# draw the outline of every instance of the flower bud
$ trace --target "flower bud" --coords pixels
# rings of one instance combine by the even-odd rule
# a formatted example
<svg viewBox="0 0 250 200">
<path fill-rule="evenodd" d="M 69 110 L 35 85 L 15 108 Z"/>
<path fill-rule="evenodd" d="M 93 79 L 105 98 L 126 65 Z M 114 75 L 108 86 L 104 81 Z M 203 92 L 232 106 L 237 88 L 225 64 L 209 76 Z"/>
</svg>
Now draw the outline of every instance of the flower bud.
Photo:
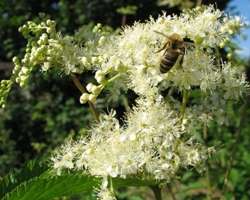
<svg viewBox="0 0 250 200">
<path fill-rule="evenodd" d="M 92 93 L 97 96 L 98 95 L 99 95 L 103 88 L 103 86 L 101 85 L 97 86 L 94 86 L 92 89 Z"/>
<path fill-rule="evenodd" d="M 83 65 L 86 66 L 89 64 L 87 58 L 83 56 L 80 60 Z"/>
<path fill-rule="evenodd" d="M 95 74 L 95 78 L 98 83 L 102 83 L 105 79 L 105 74 L 100 70 L 98 70 Z"/>
<path fill-rule="evenodd" d="M 103 45 L 105 40 L 105 37 L 103 36 L 101 36 L 98 42 L 99 45 Z"/>
<path fill-rule="evenodd" d="M 195 39 L 195 43 L 199 45 L 202 44 L 203 40 L 204 39 L 200 36 L 196 36 Z"/>
<path fill-rule="evenodd" d="M 227 58 L 230 59 L 232 58 L 232 53 L 227 53 Z"/>
<path fill-rule="evenodd" d="M 89 98 L 89 94 L 87 93 L 83 93 L 80 98 L 80 103 L 83 104 L 87 103 L 87 102 Z"/>
<path fill-rule="evenodd" d="M 97 96 L 93 94 L 90 94 L 88 100 L 93 103 L 95 103 L 96 99 Z"/>
<path fill-rule="evenodd" d="M 98 62 L 98 58 L 96 57 L 92 57 L 91 61 L 92 61 L 93 64 L 96 64 Z"/>
<path fill-rule="evenodd" d="M 228 29 L 230 30 L 228 31 L 230 35 L 234 34 L 234 31 L 232 29 Z"/>
<path fill-rule="evenodd" d="M 48 34 L 52 33 L 53 29 L 51 27 L 47 27 L 46 30 L 46 31 Z"/>
<path fill-rule="evenodd" d="M 222 41 L 222 43 L 221 41 L 219 45 L 220 47 L 221 48 L 225 47 L 225 41 Z"/>
<path fill-rule="evenodd" d="M 19 61 L 17 57 L 13 57 L 13 59 L 12 60 L 15 65 L 18 64 Z"/>
<path fill-rule="evenodd" d="M 87 91 L 91 93 L 93 89 L 93 87 L 96 87 L 94 84 L 90 83 L 86 86 Z"/>
<path fill-rule="evenodd" d="M 27 67 L 23 67 L 21 71 L 23 72 L 21 73 L 27 74 L 29 70 Z"/>
</svg>

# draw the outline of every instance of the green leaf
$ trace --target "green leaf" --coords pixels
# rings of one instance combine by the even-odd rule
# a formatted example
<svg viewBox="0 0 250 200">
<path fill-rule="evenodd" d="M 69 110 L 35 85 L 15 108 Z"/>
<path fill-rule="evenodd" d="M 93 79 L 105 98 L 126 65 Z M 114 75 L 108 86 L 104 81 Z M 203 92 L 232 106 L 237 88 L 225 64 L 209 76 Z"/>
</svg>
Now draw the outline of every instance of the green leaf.
<svg viewBox="0 0 250 200">
<path fill-rule="evenodd" d="M 56 197 L 68 196 L 74 194 L 78 194 L 84 192 L 90 192 L 94 189 L 100 186 L 103 178 L 98 177 L 88 176 L 78 172 L 76 173 L 66 173 L 60 176 L 53 176 L 52 173 L 46 170 L 38 176 L 33 176 L 35 178 L 25 179 L 20 183 L 21 179 L 14 184 L 6 190 L 2 190 L 6 192 L 2 200 L 29 200 L 33 199 L 40 200 L 47 200 L 52 199 Z M 113 183 L 115 188 L 130 186 L 148 186 L 156 184 L 153 180 L 144 180 L 136 178 L 131 177 L 126 179 L 118 178 L 114 178 Z M 31 171 L 31 174 L 35 173 Z M 35 174 L 39 175 L 39 173 Z M 31 175 L 27 176 L 31 177 Z"/>
<path fill-rule="evenodd" d="M 0 198 L 3 200 L 29 200 L 33 199 L 40 200 L 46 200 L 53 199 L 56 197 L 69 196 L 73 194 L 78 194 L 84 192 L 91 193 L 95 188 L 100 187 L 102 181 L 102 177 L 89 176 L 80 172 L 64 172 L 61 176 L 56 176 L 54 171 L 47 166 L 42 165 L 37 160 L 28 162 L 24 168 L 19 171 L 15 171 L 11 173 L 0 181 Z M 136 178 L 132 177 L 125 178 L 127 179 L 119 178 L 115 178 L 112 180 L 115 188 L 130 186 L 149 186 L 157 184 L 155 181 L 147 179 Z"/>
<path fill-rule="evenodd" d="M 48 167 L 44 165 L 42 165 L 39 161 L 35 160 L 31 160 L 33 161 L 29 161 L 22 170 L 17 171 L 13 171 L 3 178 L 0 182 L 0 198 L 1 198 L 7 193 L 14 189 L 17 186 L 23 182 L 24 182 L 32 178 L 40 176 L 42 174 L 48 170 Z"/>
<path fill-rule="evenodd" d="M 153 186 L 158 184 L 153 180 L 142 179 L 131 177 L 130 177 L 125 179 L 119 178 L 115 178 L 111 181 L 113 181 L 113 186 L 116 188 L 131 186 Z"/>
<path fill-rule="evenodd" d="M 40 200 L 48 200 L 57 197 L 67 196 L 84 192 L 90 192 L 100 184 L 100 179 L 88 176 L 80 175 L 74 175 L 69 174 L 65 175 L 45 178 L 38 177 L 31 179 L 28 181 L 24 182 L 18 186 L 12 191 L 4 196 L 3 200 L 33 200 L 31 199 Z"/>
</svg>

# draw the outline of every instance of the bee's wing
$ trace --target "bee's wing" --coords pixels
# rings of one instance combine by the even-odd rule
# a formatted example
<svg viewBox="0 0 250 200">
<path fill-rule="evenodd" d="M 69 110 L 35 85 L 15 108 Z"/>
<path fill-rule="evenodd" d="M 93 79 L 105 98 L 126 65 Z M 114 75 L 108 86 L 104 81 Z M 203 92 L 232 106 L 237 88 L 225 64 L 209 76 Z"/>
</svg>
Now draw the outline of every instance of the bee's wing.
<svg viewBox="0 0 250 200">
<path fill-rule="evenodd" d="M 194 43 L 192 42 L 185 42 L 187 41 L 184 42 L 185 48 L 191 48 L 195 47 Z"/>
</svg>

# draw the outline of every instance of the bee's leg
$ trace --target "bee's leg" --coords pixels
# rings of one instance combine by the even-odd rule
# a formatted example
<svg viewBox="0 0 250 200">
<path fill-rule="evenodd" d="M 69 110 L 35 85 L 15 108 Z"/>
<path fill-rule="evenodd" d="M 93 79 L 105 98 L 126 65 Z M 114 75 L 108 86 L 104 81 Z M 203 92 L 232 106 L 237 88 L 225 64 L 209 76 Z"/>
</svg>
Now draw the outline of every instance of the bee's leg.
<svg viewBox="0 0 250 200">
<path fill-rule="evenodd" d="M 169 42 L 166 42 L 162 48 L 155 52 L 156 53 L 158 53 L 165 49 L 166 49 L 166 51 L 169 46 Z"/>
<path fill-rule="evenodd" d="M 174 66 L 172 67 L 180 68 L 181 66 L 181 64 L 183 59 L 183 55 L 179 55 Z"/>
</svg>

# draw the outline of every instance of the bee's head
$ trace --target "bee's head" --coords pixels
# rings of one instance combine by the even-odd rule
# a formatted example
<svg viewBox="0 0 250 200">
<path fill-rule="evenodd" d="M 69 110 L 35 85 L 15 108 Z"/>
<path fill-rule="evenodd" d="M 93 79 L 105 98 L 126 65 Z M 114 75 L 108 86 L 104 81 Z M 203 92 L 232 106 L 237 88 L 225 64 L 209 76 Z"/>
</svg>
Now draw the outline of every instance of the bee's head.
<svg viewBox="0 0 250 200">
<path fill-rule="evenodd" d="M 183 39 L 179 34 L 175 33 L 173 34 L 169 36 L 168 35 L 168 40 L 171 44 L 171 46 L 173 49 L 177 49 L 183 46 Z"/>
<path fill-rule="evenodd" d="M 173 35 L 168 36 L 168 39 L 173 42 L 182 42 L 183 40 L 183 39 L 179 34 L 175 33 L 171 34 Z"/>
</svg>

